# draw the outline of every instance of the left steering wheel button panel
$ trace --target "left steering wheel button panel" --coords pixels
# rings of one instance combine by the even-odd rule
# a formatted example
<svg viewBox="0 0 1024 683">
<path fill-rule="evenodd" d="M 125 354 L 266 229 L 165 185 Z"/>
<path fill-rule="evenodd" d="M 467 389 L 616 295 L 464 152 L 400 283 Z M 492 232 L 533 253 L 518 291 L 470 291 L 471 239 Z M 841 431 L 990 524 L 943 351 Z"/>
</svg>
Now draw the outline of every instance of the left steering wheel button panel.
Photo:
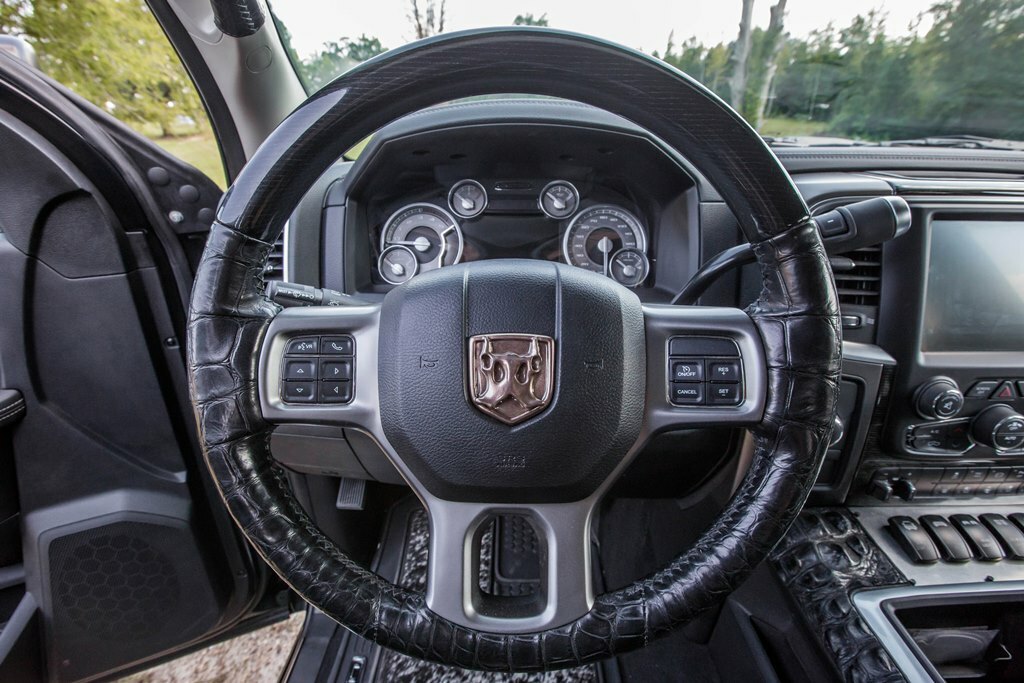
<svg viewBox="0 0 1024 683">
<path fill-rule="evenodd" d="M 354 358 L 355 352 L 354 339 L 347 335 L 294 337 L 286 342 L 281 374 L 281 397 L 285 404 L 306 404 L 310 403 L 333 404 L 350 403 L 354 393 Z"/>
</svg>

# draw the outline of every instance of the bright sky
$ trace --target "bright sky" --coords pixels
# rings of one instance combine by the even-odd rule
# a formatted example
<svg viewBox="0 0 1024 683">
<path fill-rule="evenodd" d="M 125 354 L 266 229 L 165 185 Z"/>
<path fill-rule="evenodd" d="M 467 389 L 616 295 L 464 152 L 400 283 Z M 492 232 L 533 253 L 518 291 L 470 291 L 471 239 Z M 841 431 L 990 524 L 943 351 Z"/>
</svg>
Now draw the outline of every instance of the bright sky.
<svg viewBox="0 0 1024 683">
<path fill-rule="evenodd" d="M 663 50 L 670 32 L 674 30 L 677 44 L 691 35 L 708 44 L 732 40 L 738 32 L 741 0 L 629 0 L 619 3 L 589 0 L 518 0 L 514 2 L 479 0 L 448 0 L 446 30 L 511 24 L 517 14 L 547 15 L 551 26 L 594 35 L 646 51 Z M 343 37 L 356 37 L 363 33 L 380 38 L 385 46 L 391 48 L 412 40 L 414 35 L 408 15 L 412 0 L 271 0 L 276 13 L 291 31 L 297 51 L 304 56 L 313 52 L 325 42 Z M 846 26 L 853 17 L 876 8 L 887 15 L 887 31 L 893 35 L 908 33 L 910 24 L 935 0 L 790 0 L 787 5 L 786 29 L 792 35 L 802 37 L 832 21 L 837 27 Z M 754 11 L 755 24 L 766 27 L 774 0 L 755 0 Z"/>
</svg>

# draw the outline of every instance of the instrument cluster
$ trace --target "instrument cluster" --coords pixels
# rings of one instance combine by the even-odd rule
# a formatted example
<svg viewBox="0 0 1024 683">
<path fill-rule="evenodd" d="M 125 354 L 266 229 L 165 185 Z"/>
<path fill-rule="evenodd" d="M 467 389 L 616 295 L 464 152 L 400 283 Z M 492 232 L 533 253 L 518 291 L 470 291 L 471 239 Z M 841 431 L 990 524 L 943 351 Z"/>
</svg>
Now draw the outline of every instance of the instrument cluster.
<svg viewBox="0 0 1024 683">
<path fill-rule="evenodd" d="M 620 205 L 588 202 L 571 181 L 557 179 L 549 182 L 536 194 L 533 212 L 558 223 L 558 236 L 560 243 L 560 261 L 605 275 L 628 287 L 637 287 L 644 283 L 650 271 L 647 230 L 636 214 Z M 405 205 L 392 213 L 381 228 L 377 266 L 381 278 L 389 284 L 400 285 L 420 273 L 462 262 L 467 253 L 464 225 L 476 221 L 489 212 L 490 200 L 486 186 L 477 180 L 465 179 L 452 184 L 448 190 L 446 203 L 417 202 Z"/>
</svg>

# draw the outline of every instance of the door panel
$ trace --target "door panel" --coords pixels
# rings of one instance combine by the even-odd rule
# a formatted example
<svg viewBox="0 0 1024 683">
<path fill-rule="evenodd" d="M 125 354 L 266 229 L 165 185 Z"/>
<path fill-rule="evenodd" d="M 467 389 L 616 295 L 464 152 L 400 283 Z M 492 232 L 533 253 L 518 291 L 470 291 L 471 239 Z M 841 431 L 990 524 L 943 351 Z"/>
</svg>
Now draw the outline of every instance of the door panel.
<svg viewBox="0 0 1024 683">
<path fill-rule="evenodd" d="M 42 624 L 45 676 L 51 680 L 78 680 L 96 677 L 228 632 L 253 616 L 265 582 L 265 566 L 255 561 L 213 496 L 198 454 L 184 381 L 183 308 L 190 282 L 181 274 L 185 245 L 201 242 L 199 214 L 208 203 L 188 202 L 189 226 L 178 235 L 151 220 L 178 208 L 161 205 L 157 194 L 117 179 L 146 177 L 146 170 L 159 166 L 154 185 L 177 192 L 185 184 L 208 195 L 212 182 L 196 177 L 126 130 L 108 134 L 70 100 L 62 111 L 24 92 L 29 84 L 55 98 L 61 93 L 45 82 L 27 83 L 22 72 L 18 90 L 0 79 L 0 387 L 20 390 L 26 407 L 22 421 L 0 438 L 0 465 L 13 468 L 18 491 L 2 490 L 3 514 L 18 519 L 21 549 L 9 547 L 19 535 L 5 533 L 0 565 L 23 566 L 23 594 L 36 604 Z M 78 137 L 94 136 L 107 146 L 123 135 L 137 147 L 118 156 L 97 153 L 97 143 L 75 148 L 60 143 L 71 125 Z M 0 679 L 23 668 L 24 662 L 4 661 L 4 630 L 0 632 Z M 176 256 L 163 247 L 167 234 L 178 240 Z"/>
</svg>

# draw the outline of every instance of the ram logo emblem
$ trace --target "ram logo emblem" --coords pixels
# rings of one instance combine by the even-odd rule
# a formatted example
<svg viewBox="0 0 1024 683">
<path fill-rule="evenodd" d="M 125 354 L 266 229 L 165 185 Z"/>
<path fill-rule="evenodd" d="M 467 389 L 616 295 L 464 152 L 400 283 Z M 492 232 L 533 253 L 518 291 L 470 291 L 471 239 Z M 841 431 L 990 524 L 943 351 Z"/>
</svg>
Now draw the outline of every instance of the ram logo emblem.
<svg viewBox="0 0 1024 683">
<path fill-rule="evenodd" d="M 510 425 L 516 424 L 544 410 L 550 403 L 554 388 L 554 340 L 548 336 L 519 334 L 491 334 L 471 337 L 469 341 L 468 368 L 469 395 L 473 404 L 484 413 Z"/>
</svg>

